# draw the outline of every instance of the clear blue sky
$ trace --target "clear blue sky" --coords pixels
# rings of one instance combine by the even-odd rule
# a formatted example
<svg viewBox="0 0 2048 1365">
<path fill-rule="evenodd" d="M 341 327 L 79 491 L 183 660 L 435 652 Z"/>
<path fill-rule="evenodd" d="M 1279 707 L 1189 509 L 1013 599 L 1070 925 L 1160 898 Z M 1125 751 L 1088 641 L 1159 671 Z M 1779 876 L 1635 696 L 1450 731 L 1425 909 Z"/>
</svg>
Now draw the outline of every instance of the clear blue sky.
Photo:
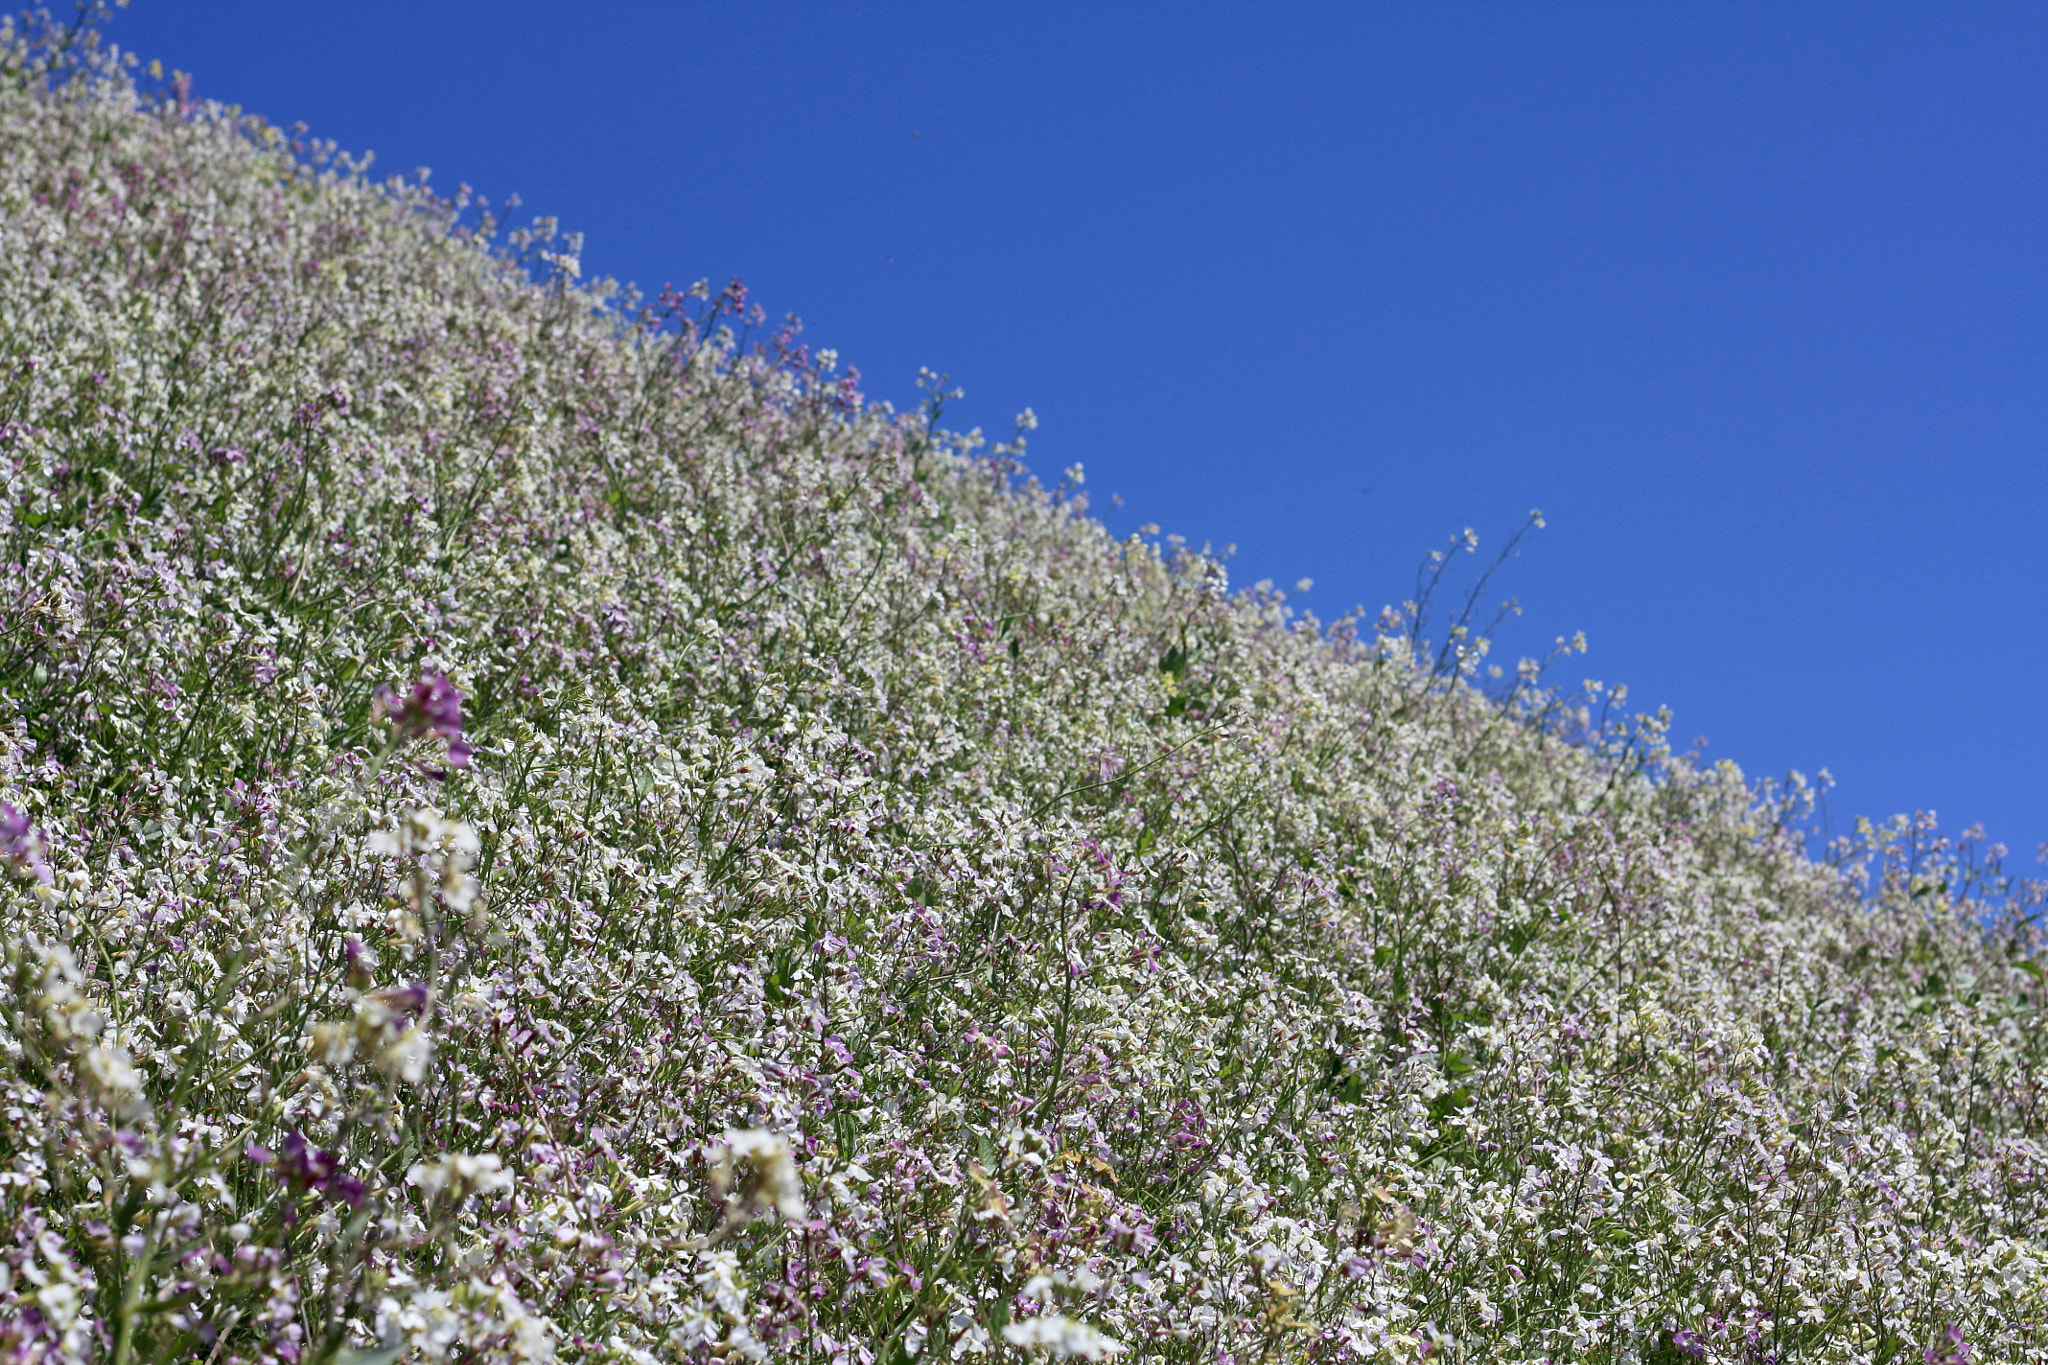
<svg viewBox="0 0 2048 1365">
<path fill-rule="evenodd" d="M 383 171 L 429 166 L 444 193 L 463 181 L 586 232 L 585 270 L 647 285 L 741 276 L 773 316 L 790 310 L 864 373 L 869 394 L 909 406 L 920 365 L 949 373 L 968 393 L 952 416 L 1000 435 L 1027 404 L 1041 416 L 1031 462 L 1043 474 L 1083 461 L 1097 508 L 1121 532 L 1145 522 L 1236 549 L 1233 580 L 1316 581 L 1299 603 L 1325 618 L 1407 597 L 1418 557 L 1467 524 L 1495 546 L 1533 505 L 1550 516 L 1504 582 L 1526 605 L 1504 660 L 1583 627 L 1593 650 L 1573 671 L 1621 682 L 1754 775 L 1832 768 L 1837 817 L 1934 807 L 1950 829 L 1981 819 L 2027 869 L 2048 830 L 2048 8 L 2040 5 L 848 5 L 138 2 L 109 28 L 114 40 L 196 75 L 195 90 L 377 154 Z"/>
</svg>

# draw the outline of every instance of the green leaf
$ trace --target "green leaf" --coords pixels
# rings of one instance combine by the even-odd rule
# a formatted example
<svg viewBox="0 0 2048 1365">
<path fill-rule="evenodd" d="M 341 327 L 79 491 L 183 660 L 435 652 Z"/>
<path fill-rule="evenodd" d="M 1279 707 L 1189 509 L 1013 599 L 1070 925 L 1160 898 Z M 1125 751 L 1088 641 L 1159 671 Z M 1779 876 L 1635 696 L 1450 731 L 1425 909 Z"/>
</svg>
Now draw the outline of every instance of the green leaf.
<svg viewBox="0 0 2048 1365">
<path fill-rule="evenodd" d="M 790 949 L 784 948 L 776 957 L 774 968 L 764 979 L 764 990 L 771 1002 L 779 1005 L 787 1003 L 792 997 L 791 988 L 795 979 L 795 967 Z"/>
<path fill-rule="evenodd" d="M 1469 1088 L 1461 1086 L 1438 1095 L 1430 1104 L 1429 1111 L 1432 1118 L 1440 1120 L 1469 1106 L 1472 1102 L 1472 1094 Z"/>
<path fill-rule="evenodd" d="M 354 1350 L 346 1352 L 336 1358 L 333 1365 L 390 1365 L 398 1359 L 405 1349 L 403 1345 Z"/>
</svg>

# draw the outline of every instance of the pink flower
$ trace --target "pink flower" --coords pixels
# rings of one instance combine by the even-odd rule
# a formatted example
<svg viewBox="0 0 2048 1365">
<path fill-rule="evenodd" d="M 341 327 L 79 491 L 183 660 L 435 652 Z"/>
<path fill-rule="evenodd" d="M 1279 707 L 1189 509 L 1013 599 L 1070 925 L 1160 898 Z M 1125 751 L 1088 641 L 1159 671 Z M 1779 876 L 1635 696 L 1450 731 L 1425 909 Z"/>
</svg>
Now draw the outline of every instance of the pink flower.
<svg viewBox="0 0 2048 1365">
<path fill-rule="evenodd" d="M 379 688 L 374 695 L 373 706 L 379 717 L 389 717 L 400 739 L 439 738 L 447 741 L 449 766 L 456 768 L 466 768 L 474 751 L 463 738 L 462 695 L 445 676 L 436 671 L 427 671 L 401 700 L 388 686 Z"/>
<path fill-rule="evenodd" d="M 41 831 L 31 824 L 24 814 L 11 805 L 0 802 L 0 857 L 5 859 L 11 872 L 17 875 L 30 876 L 45 884 L 51 883 L 52 875 L 45 860 L 47 842 Z"/>
</svg>

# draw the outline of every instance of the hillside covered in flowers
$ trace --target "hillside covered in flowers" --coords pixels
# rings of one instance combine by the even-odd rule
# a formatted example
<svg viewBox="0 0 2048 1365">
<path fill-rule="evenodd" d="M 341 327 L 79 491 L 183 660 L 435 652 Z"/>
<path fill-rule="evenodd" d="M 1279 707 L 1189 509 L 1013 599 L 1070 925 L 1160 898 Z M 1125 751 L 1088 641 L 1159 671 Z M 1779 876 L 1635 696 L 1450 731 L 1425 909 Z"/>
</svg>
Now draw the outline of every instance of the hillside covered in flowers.
<svg viewBox="0 0 2048 1365">
<path fill-rule="evenodd" d="M 0 1359 L 15 1362 L 781 1361 L 873 1365 L 919 1361 L 2038 1362 L 2048 1358 L 2048 1101 L 2036 887 L 1905 821 L 1810 859 L 1795 800 L 1666 747 L 1662 725 L 1540 676 L 1488 687 L 1475 635 L 1427 649 L 1418 607 L 1323 624 L 1170 538 L 1112 539 L 1073 486 L 1031 480 L 1018 437 L 993 448 L 919 413 L 869 403 L 835 356 L 761 324 L 739 286 L 666 291 L 650 305 L 578 278 L 574 247 L 545 222 L 507 234 L 466 190 L 448 199 L 172 87 L 145 95 L 84 30 L 15 23 L 0 45 Z"/>
</svg>

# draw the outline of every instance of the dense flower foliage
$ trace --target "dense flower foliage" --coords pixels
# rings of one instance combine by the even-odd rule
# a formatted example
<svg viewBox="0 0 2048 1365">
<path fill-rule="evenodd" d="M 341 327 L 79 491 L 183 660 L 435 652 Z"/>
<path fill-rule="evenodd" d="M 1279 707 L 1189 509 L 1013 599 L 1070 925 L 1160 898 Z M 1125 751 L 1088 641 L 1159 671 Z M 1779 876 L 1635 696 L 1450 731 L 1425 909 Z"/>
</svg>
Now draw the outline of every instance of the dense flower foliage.
<svg viewBox="0 0 2048 1365">
<path fill-rule="evenodd" d="M 89 36 L 16 24 L 0 43 L 0 1046 L 0 1356 L 15 1361 L 930 1360 L 2038 1361 L 2048 1357 L 2048 1096 L 2034 922 L 2040 898 L 1919 822 L 1872 829 L 1834 861 L 1808 858 L 1787 797 L 1668 749 L 1658 719 L 1607 722 L 1592 697 L 1479 689 L 1476 638 L 1431 653 L 1407 613 L 1321 624 L 1173 540 L 1111 538 L 1070 481 L 1047 490 L 979 437 L 876 404 L 787 326 L 756 347 L 742 289 L 666 291 L 651 307 L 577 278 L 575 250 L 543 222 L 503 244 L 468 191 L 446 200 L 170 86 L 146 98 Z"/>
</svg>

